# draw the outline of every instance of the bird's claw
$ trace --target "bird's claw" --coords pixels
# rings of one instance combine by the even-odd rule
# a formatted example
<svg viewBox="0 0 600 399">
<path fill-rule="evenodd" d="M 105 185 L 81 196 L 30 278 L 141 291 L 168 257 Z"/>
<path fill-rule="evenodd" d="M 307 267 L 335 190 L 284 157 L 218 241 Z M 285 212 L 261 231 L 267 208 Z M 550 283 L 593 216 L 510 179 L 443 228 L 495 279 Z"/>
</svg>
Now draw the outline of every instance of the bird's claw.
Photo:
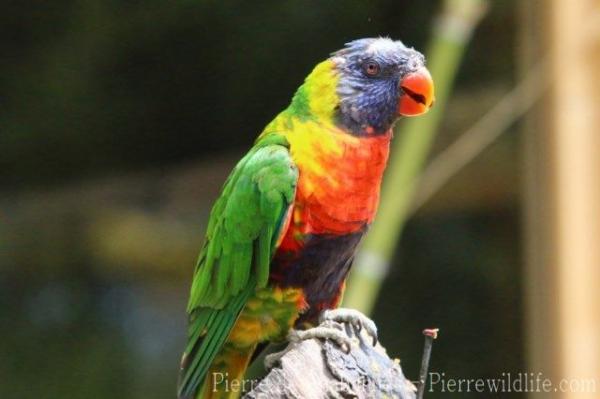
<svg viewBox="0 0 600 399">
<path fill-rule="evenodd" d="M 286 348 L 284 350 L 266 355 L 264 359 L 264 365 L 266 370 L 270 370 L 272 369 L 279 364 L 282 358 L 288 353 L 290 349 Z"/>
<path fill-rule="evenodd" d="M 349 353 L 351 349 L 352 341 L 344 332 L 332 325 L 320 325 L 305 331 L 298 330 L 292 330 L 288 336 L 288 338 L 291 342 L 298 343 L 304 340 L 314 339 L 331 340 L 345 352 Z"/>
<path fill-rule="evenodd" d="M 355 331 L 356 335 L 362 340 L 363 339 L 362 332 L 363 328 L 373 341 L 372 343 L 374 347 L 378 341 L 376 324 L 373 321 L 357 310 L 345 308 L 337 308 L 339 309 L 327 310 L 321 314 L 320 319 L 321 323 L 332 321 L 340 323 L 347 323 L 351 325 Z"/>
<path fill-rule="evenodd" d="M 351 351 L 352 340 L 341 330 L 341 327 L 337 326 L 330 322 L 326 322 L 325 324 L 306 330 L 291 330 L 288 334 L 287 339 L 290 345 L 282 351 L 270 354 L 265 357 L 264 362 L 265 368 L 269 370 L 275 367 L 287 353 L 293 349 L 297 345 L 303 341 L 313 339 L 331 340 L 347 354 Z"/>
<path fill-rule="evenodd" d="M 264 361 L 266 369 L 271 369 L 296 345 L 305 340 L 315 339 L 328 340 L 332 341 L 346 353 L 351 351 L 353 340 L 343 330 L 343 323 L 352 327 L 347 329 L 349 334 L 352 334 L 364 342 L 364 338 L 363 331 L 373 339 L 372 343 L 374 347 L 378 342 L 377 333 L 377 329 L 374 322 L 357 310 L 344 308 L 323 311 L 320 317 L 320 325 L 316 327 L 306 330 L 291 330 L 288 335 L 288 341 L 291 344 L 283 351 L 267 355 Z"/>
</svg>

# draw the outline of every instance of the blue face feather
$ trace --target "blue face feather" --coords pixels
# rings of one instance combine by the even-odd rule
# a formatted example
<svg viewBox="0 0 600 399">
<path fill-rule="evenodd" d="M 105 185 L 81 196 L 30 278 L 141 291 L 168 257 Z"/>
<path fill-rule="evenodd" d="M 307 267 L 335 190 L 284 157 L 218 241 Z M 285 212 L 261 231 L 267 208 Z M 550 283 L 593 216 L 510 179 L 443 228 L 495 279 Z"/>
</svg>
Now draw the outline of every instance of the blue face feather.
<svg viewBox="0 0 600 399">
<path fill-rule="evenodd" d="M 400 86 L 401 79 L 406 75 L 424 66 L 425 61 L 423 55 L 414 49 L 406 47 L 401 41 L 393 41 L 388 38 L 359 39 L 349 43 L 342 49 L 332 54 L 332 59 L 335 63 L 339 74 L 339 80 L 337 91 L 340 101 L 337 118 L 339 124 L 354 134 L 360 136 L 386 133 L 398 118 L 398 101 L 403 92 Z"/>
</svg>

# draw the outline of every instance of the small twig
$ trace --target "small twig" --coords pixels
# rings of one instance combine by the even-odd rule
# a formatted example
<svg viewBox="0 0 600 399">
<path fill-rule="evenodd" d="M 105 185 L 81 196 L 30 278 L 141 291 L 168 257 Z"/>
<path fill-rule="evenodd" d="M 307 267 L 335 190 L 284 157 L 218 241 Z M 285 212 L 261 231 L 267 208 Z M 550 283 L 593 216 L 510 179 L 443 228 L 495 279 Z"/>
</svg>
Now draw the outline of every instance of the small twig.
<svg viewBox="0 0 600 399">
<path fill-rule="evenodd" d="M 419 377 L 418 389 L 417 394 L 417 399 L 423 399 L 424 392 L 428 373 L 429 365 L 433 343 L 437 336 L 439 329 L 435 328 L 436 329 L 426 329 L 422 332 L 425 337 L 424 350 L 421 363 L 421 367 Z"/>
</svg>

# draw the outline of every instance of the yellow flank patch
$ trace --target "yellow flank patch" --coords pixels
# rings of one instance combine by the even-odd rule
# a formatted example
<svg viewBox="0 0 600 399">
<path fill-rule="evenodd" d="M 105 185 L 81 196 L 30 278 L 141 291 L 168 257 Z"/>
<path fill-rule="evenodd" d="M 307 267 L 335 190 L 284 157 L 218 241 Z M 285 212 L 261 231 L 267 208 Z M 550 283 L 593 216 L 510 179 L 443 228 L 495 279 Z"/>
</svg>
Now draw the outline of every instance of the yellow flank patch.
<svg viewBox="0 0 600 399">
<path fill-rule="evenodd" d="M 273 288 L 265 288 L 257 291 L 248 301 L 230 334 L 228 338 L 228 343 L 236 347 L 241 348 L 247 347 L 266 340 L 279 339 L 283 339 L 299 315 L 298 305 L 302 297 L 301 290 L 296 288 L 283 288 L 275 287 Z"/>
</svg>

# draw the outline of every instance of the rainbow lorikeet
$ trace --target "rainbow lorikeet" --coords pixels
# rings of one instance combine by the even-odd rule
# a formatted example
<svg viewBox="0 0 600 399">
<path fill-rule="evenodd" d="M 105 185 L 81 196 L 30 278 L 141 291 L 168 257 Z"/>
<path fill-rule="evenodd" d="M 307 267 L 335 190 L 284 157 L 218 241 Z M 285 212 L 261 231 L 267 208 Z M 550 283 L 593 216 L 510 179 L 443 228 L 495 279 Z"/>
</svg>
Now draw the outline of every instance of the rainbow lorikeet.
<svg viewBox="0 0 600 399">
<path fill-rule="evenodd" d="M 245 157 L 234 168 L 212 210 L 203 247 L 196 265 L 188 306 L 189 320 L 188 342 L 183 355 L 178 393 L 180 398 L 219 398 L 237 396 L 218 385 L 212 374 L 226 375 L 228 379 L 241 379 L 256 348 L 267 341 L 283 341 L 291 329 L 302 329 L 316 322 L 321 311 L 338 307 L 356 248 L 376 214 L 382 177 L 387 162 L 393 124 L 399 117 L 417 115 L 427 111 L 434 102 L 433 84 L 422 54 L 388 38 L 354 40 L 315 67 L 295 94 L 290 105 L 267 125 Z"/>
</svg>

